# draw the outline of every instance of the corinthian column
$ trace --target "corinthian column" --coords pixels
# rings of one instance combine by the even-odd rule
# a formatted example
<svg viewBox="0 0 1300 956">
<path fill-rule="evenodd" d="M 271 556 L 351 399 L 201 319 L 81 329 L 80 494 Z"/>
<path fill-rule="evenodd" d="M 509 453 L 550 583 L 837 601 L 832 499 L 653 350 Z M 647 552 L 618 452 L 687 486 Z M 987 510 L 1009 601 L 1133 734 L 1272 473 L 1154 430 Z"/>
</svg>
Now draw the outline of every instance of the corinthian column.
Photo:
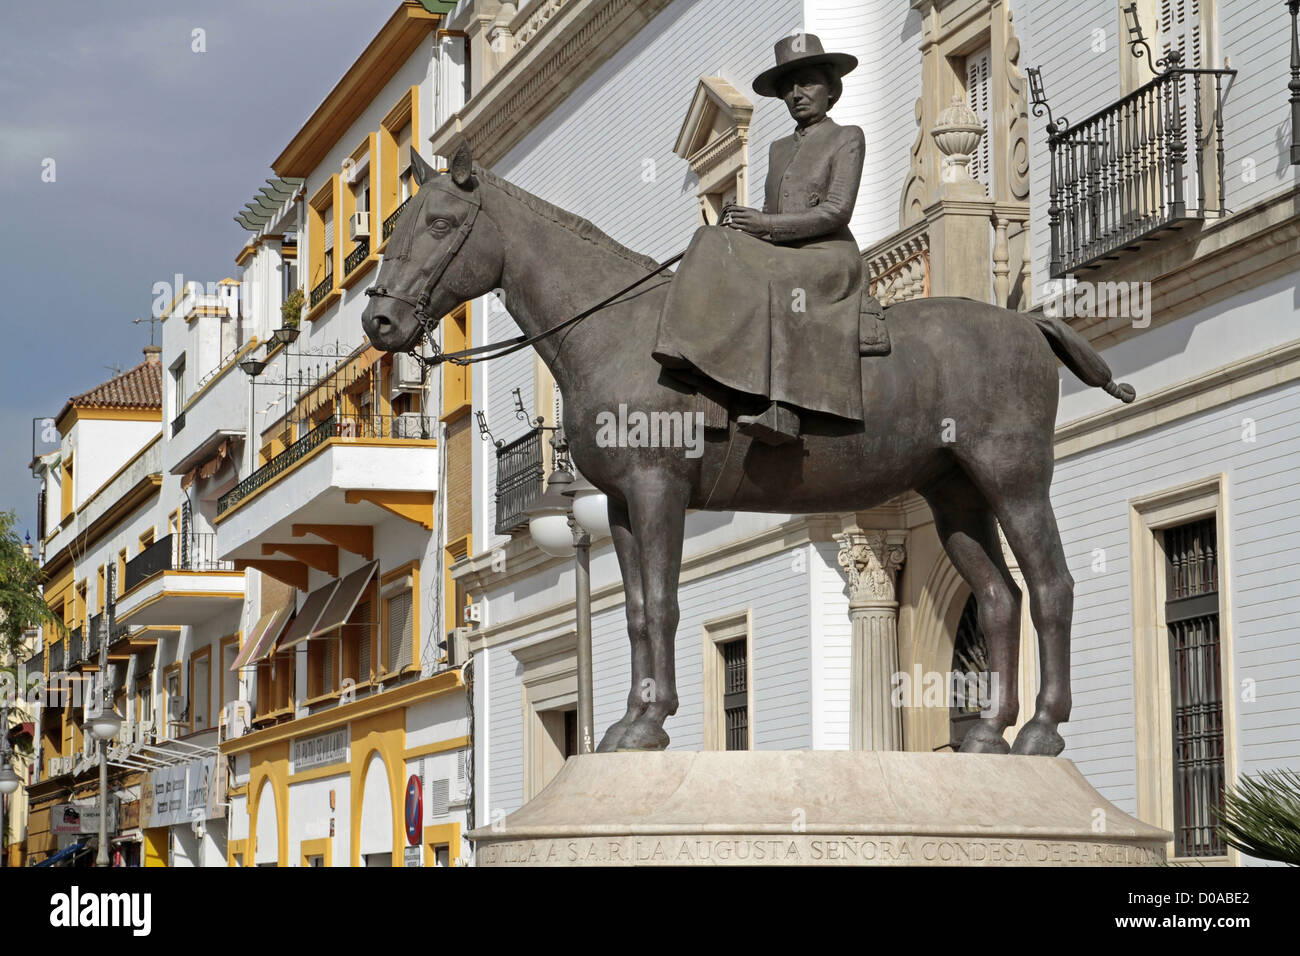
<svg viewBox="0 0 1300 956">
<path fill-rule="evenodd" d="M 896 593 L 897 574 L 905 559 L 904 531 L 864 530 L 854 528 L 833 536 L 840 546 L 838 561 L 848 576 L 852 630 L 851 711 L 851 743 L 854 750 L 903 750 L 901 711 L 891 703 L 892 679 L 898 670 L 897 626 L 899 605 Z"/>
</svg>

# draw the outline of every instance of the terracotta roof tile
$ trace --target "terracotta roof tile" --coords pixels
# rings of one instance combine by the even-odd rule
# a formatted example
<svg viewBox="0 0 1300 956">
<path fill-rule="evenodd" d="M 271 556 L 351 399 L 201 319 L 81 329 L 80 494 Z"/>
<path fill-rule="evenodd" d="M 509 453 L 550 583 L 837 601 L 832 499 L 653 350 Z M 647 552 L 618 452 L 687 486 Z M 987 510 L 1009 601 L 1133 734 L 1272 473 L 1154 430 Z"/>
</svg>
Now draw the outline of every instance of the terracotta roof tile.
<svg viewBox="0 0 1300 956">
<path fill-rule="evenodd" d="M 86 392 L 71 398 L 69 404 L 78 407 L 162 408 L 162 370 L 160 364 L 147 360 L 134 368 Z"/>
</svg>

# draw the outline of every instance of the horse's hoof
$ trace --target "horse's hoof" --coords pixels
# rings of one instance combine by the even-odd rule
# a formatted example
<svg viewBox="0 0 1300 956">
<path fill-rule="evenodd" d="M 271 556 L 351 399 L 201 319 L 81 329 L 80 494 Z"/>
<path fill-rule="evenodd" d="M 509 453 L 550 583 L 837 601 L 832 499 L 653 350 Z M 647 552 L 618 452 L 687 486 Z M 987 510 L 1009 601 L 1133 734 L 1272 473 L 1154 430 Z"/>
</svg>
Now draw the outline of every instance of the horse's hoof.
<svg viewBox="0 0 1300 956">
<path fill-rule="evenodd" d="M 1016 738 L 1011 753 L 1019 755 L 1035 755 L 1058 756 L 1065 747 L 1063 739 L 1052 725 L 1032 720 L 1023 726 Z"/>
<path fill-rule="evenodd" d="M 616 751 L 622 747 L 622 740 L 632 725 L 632 720 L 625 718 L 616 722 L 608 728 L 595 751 L 599 753 L 612 752 Z"/>
<path fill-rule="evenodd" d="M 617 750 L 628 750 L 659 751 L 667 748 L 670 738 L 663 728 L 652 720 L 638 719 L 627 729 L 618 745 Z"/>
<path fill-rule="evenodd" d="M 1009 753 L 1010 748 L 1003 736 L 995 730 L 982 724 L 975 724 L 966 734 L 960 749 L 960 753 L 978 753 L 1005 754 Z"/>
</svg>

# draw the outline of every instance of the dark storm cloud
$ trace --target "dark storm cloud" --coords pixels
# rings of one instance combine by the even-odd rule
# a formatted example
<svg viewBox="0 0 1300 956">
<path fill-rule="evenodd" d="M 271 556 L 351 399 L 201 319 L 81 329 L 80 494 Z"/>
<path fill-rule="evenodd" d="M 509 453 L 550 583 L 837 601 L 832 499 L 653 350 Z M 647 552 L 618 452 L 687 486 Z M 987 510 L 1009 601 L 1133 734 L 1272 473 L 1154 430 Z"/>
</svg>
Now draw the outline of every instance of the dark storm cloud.
<svg viewBox="0 0 1300 956">
<path fill-rule="evenodd" d="M 247 235 L 231 218 L 271 174 L 269 165 L 398 5 L 397 0 L 146 0 L 5 2 L 0 8 L 0 394 L 0 510 L 16 509 L 22 526 L 34 532 L 35 486 L 29 470 L 32 417 L 56 414 L 67 398 L 112 376 L 111 366 L 132 367 L 149 341 L 149 324 L 133 325 L 131 319 L 150 314 L 153 284 L 179 273 L 204 282 L 237 273 L 233 259 Z M 42 182 L 45 160 L 54 159 L 55 182 Z M 194 30 L 202 30 L 206 52 L 195 52 Z"/>
</svg>

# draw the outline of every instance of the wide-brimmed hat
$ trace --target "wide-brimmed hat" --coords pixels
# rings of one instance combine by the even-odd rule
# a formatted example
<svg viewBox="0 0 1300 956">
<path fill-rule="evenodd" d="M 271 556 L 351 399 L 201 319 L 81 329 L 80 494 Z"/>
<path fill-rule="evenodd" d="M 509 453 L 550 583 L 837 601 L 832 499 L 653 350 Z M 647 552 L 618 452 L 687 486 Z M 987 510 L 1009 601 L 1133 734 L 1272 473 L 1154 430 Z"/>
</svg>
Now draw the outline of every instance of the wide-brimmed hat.
<svg viewBox="0 0 1300 956">
<path fill-rule="evenodd" d="M 783 38 L 775 44 L 776 65 L 759 74 L 752 83 L 754 91 L 760 95 L 776 97 L 780 95 L 777 91 L 777 83 L 784 74 L 804 66 L 825 66 L 834 71 L 837 76 L 842 77 L 857 67 L 859 61 L 854 56 L 844 53 L 825 52 L 819 37 L 813 34 L 799 33 Z"/>
</svg>

